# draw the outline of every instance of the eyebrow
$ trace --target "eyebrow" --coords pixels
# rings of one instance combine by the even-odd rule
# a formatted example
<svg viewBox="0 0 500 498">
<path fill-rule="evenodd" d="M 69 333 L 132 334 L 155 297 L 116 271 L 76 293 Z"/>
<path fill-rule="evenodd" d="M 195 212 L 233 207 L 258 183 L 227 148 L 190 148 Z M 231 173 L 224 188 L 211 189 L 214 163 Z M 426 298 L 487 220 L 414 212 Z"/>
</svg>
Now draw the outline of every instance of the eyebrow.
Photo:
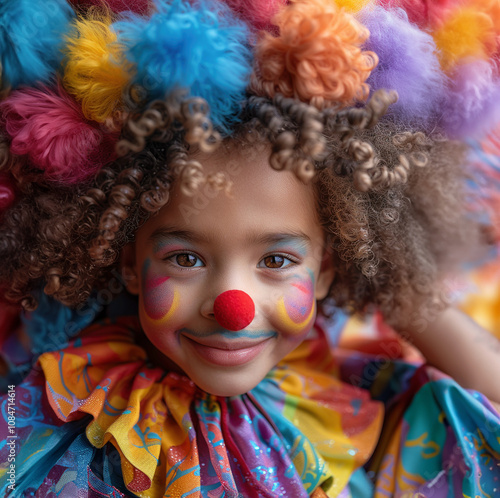
<svg viewBox="0 0 500 498">
<path fill-rule="evenodd" d="M 292 230 L 289 232 L 273 232 L 260 234 L 251 232 L 248 238 L 248 243 L 267 244 L 274 244 L 292 242 L 304 244 L 308 244 L 312 241 L 309 236 L 301 231 Z M 206 235 L 202 233 L 196 233 L 188 230 L 184 230 L 171 226 L 163 226 L 154 230 L 148 238 L 150 242 L 156 243 L 166 238 L 175 238 L 196 243 L 209 241 L 211 238 L 210 234 Z"/>
<path fill-rule="evenodd" d="M 293 231 L 289 232 L 269 233 L 264 234 L 251 236 L 250 240 L 259 244 L 274 244 L 292 242 L 296 242 L 306 244 L 311 241 L 310 237 L 304 233 L 299 231 Z"/>
<path fill-rule="evenodd" d="M 152 243 L 156 249 L 154 250 L 158 250 L 158 245 L 166 239 L 175 239 L 186 242 L 191 242 L 196 244 L 202 242 L 206 240 L 204 236 L 188 230 L 184 230 L 169 226 L 163 226 L 154 230 L 148 238 L 148 241 Z"/>
</svg>

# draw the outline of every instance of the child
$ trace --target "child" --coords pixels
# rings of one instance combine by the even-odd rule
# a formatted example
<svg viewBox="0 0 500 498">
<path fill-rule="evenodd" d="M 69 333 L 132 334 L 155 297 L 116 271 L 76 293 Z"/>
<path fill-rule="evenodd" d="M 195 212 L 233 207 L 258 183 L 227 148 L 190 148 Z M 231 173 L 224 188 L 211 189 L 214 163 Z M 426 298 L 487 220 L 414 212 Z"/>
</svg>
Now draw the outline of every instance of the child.
<svg viewBox="0 0 500 498">
<path fill-rule="evenodd" d="M 467 8 L 451 5 L 427 10 L 431 34 L 415 25 L 424 23 L 408 6 L 414 25 L 400 11 L 371 4 L 354 16 L 346 4 L 314 0 L 259 5 L 160 1 L 128 13 L 78 6 L 79 18 L 63 0 L 40 4 L 42 23 L 23 2 L 10 2 L 1 14 L 14 34 L 24 23 L 34 29 L 27 50 L 41 66 L 22 61 L 21 43 L 11 34 L 2 54 L 4 99 L 1 103 L 8 201 L 3 213 L 0 251 L 6 263 L 0 272 L 5 299 L 25 307 L 24 327 L 33 340 L 55 342 L 44 331 L 65 329 L 59 344 L 44 344 L 27 378 L 9 387 L 1 405 L 4 416 L 1 487 L 13 496 L 290 496 L 494 496 L 498 489 L 500 418 L 484 394 L 498 402 L 498 350 L 485 341 L 480 329 L 448 306 L 439 281 L 464 258 L 466 245 L 480 247 L 480 231 L 465 207 L 465 146 L 444 136 L 463 136 L 473 126 L 489 126 L 487 111 L 494 105 L 496 73 L 485 57 L 494 57 L 494 5 L 485 3 L 479 20 L 489 26 L 475 32 L 478 55 L 469 47 L 455 53 L 446 43 Z M 433 368 L 403 362 L 399 341 L 380 343 L 380 355 L 332 353 L 317 317 L 328 317 L 334 306 L 364 315 L 376 307 L 389 323 L 419 347 L 432 365 L 457 378 L 468 391 Z M 460 77 L 470 86 L 482 67 L 484 89 L 469 114 L 462 110 Z M 398 58 L 386 53 L 388 34 L 416 60 L 408 67 L 397 67 Z M 138 300 L 127 304 L 122 286 Z M 373 92 L 365 107 L 358 102 L 369 96 L 368 76 Z"/>
</svg>

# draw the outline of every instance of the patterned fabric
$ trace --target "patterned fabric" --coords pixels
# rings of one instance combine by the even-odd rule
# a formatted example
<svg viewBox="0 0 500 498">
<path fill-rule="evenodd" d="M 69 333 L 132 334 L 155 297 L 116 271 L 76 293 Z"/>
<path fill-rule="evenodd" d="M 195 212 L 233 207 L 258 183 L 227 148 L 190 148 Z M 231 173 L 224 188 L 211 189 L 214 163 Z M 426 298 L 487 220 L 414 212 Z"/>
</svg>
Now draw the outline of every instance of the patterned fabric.
<svg viewBox="0 0 500 498">
<path fill-rule="evenodd" d="M 338 379 L 310 368 L 292 369 L 283 364 L 274 370 L 249 394 L 228 398 L 219 398 L 201 391 L 186 377 L 148 365 L 145 351 L 134 342 L 135 322 L 125 319 L 113 324 L 92 326 L 68 347 L 58 352 L 46 353 L 39 358 L 40 369 L 32 373 L 16 393 L 25 411 L 17 415 L 24 423 L 19 429 L 22 442 L 18 455 L 17 493 L 23 496 L 40 489 L 63 496 L 77 496 L 79 492 L 97 489 L 106 496 L 119 496 L 127 490 L 141 496 L 179 497 L 183 496 L 236 497 L 308 496 L 319 486 L 344 488 L 353 470 L 365 463 L 374 449 L 383 417 L 382 404 L 371 401 L 366 391 L 344 385 Z M 301 349 L 308 363 L 314 364 L 317 351 L 307 341 Z M 108 442 L 119 454 L 120 468 L 111 465 L 113 453 Z M 118 482 L 117 473 L 121 475 L 126 487 Z"/>
<path fill-rule="evenodd" d="M 381 354 L 368 355 L 338 352 L 333 358 L 322 333 L 302 344 L 248 394 L 223 399 L 201 392 L 187 377 L 150 366 L 144 350 L 133 341 L 137 323 L 131 318 L 89 327 L 65 349 L 41 355 L 38 366 L 16 390 L 16 484 L 14 496 L 105 497 L 139 496 L 148 497 L 307 497 L 320 485 L 330 497 L 438 496 L 496 496 L 500 465 L 500 418 L 482 395 L 461 389 L 456 383 L 431 369 L 397 361 L 383 360 Z M 0 494 L 8 490 L 6 456 L 9 450 L 4 432 L 0 450 Z M 7 398 L 3 397 L 0 406 L 5 419 Z M 383 430 L 384 404 L 387 411 Z"/>
</svg>

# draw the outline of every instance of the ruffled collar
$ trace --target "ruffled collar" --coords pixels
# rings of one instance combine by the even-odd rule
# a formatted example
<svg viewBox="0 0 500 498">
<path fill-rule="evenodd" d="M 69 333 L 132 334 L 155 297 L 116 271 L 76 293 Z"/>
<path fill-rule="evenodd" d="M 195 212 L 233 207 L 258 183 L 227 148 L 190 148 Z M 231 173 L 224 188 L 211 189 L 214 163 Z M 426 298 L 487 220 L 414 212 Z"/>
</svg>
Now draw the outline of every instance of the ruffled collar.
<svg viewBox="0 0 500 498">
<path fill-rule="evenodd" d="M 49 403 L 59 419 L 65 422 L 79 419 L 90 413 L 92 420 L 86 428 L 87 438 L 94 447 L 100 448 L 110 441 L 120 453 L 124 482 L 129 490 L 144 497 L 184 497 L 192 496 L 215 497 L 244 497 L 307 496 L 321 485 L 332 496 L 340 495 L 353 471 L 369 458 L 377 441 L 383 417 L 381 404 L 371 401 L 366 391 L 341 383 L 335 376 L 335 367 L 323 336 L 306 341 L 249 393 L 227 398 L 216 397 L 200 390 L 186 377 L 149 365 L 145 350 L 136 344 L 134 338 L 139 326 L 135 319 L 127 317 L 112 323 L 96 324 L 88 328 L 68 348 L 42 355 L 39 360 L 45 376 Z"/>
</svg>

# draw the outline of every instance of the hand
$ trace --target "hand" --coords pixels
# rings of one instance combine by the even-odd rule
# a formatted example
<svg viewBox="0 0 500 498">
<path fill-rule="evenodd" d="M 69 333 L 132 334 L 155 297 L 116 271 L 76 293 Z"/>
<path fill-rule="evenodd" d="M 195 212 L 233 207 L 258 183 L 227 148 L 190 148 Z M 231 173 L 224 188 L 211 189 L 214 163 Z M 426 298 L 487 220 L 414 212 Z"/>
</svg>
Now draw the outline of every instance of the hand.
<svg viewBox="0 0 500 498">
<path fill-rule="evenodd" d="M 493 335 L 481 327 L 465 314 L 458 310 L 450 307 L 438 313 L 433 320 L 429 320 L 424 326 L 420 323 L 418 328 L 407 327 L 401 334 L 420 350 L 429 363 L 452 377 L 464 387 L 476 390 L 482 393 L 495 403 L 500 403 L 500 349 L 500 341 Z"/>
</svg>

